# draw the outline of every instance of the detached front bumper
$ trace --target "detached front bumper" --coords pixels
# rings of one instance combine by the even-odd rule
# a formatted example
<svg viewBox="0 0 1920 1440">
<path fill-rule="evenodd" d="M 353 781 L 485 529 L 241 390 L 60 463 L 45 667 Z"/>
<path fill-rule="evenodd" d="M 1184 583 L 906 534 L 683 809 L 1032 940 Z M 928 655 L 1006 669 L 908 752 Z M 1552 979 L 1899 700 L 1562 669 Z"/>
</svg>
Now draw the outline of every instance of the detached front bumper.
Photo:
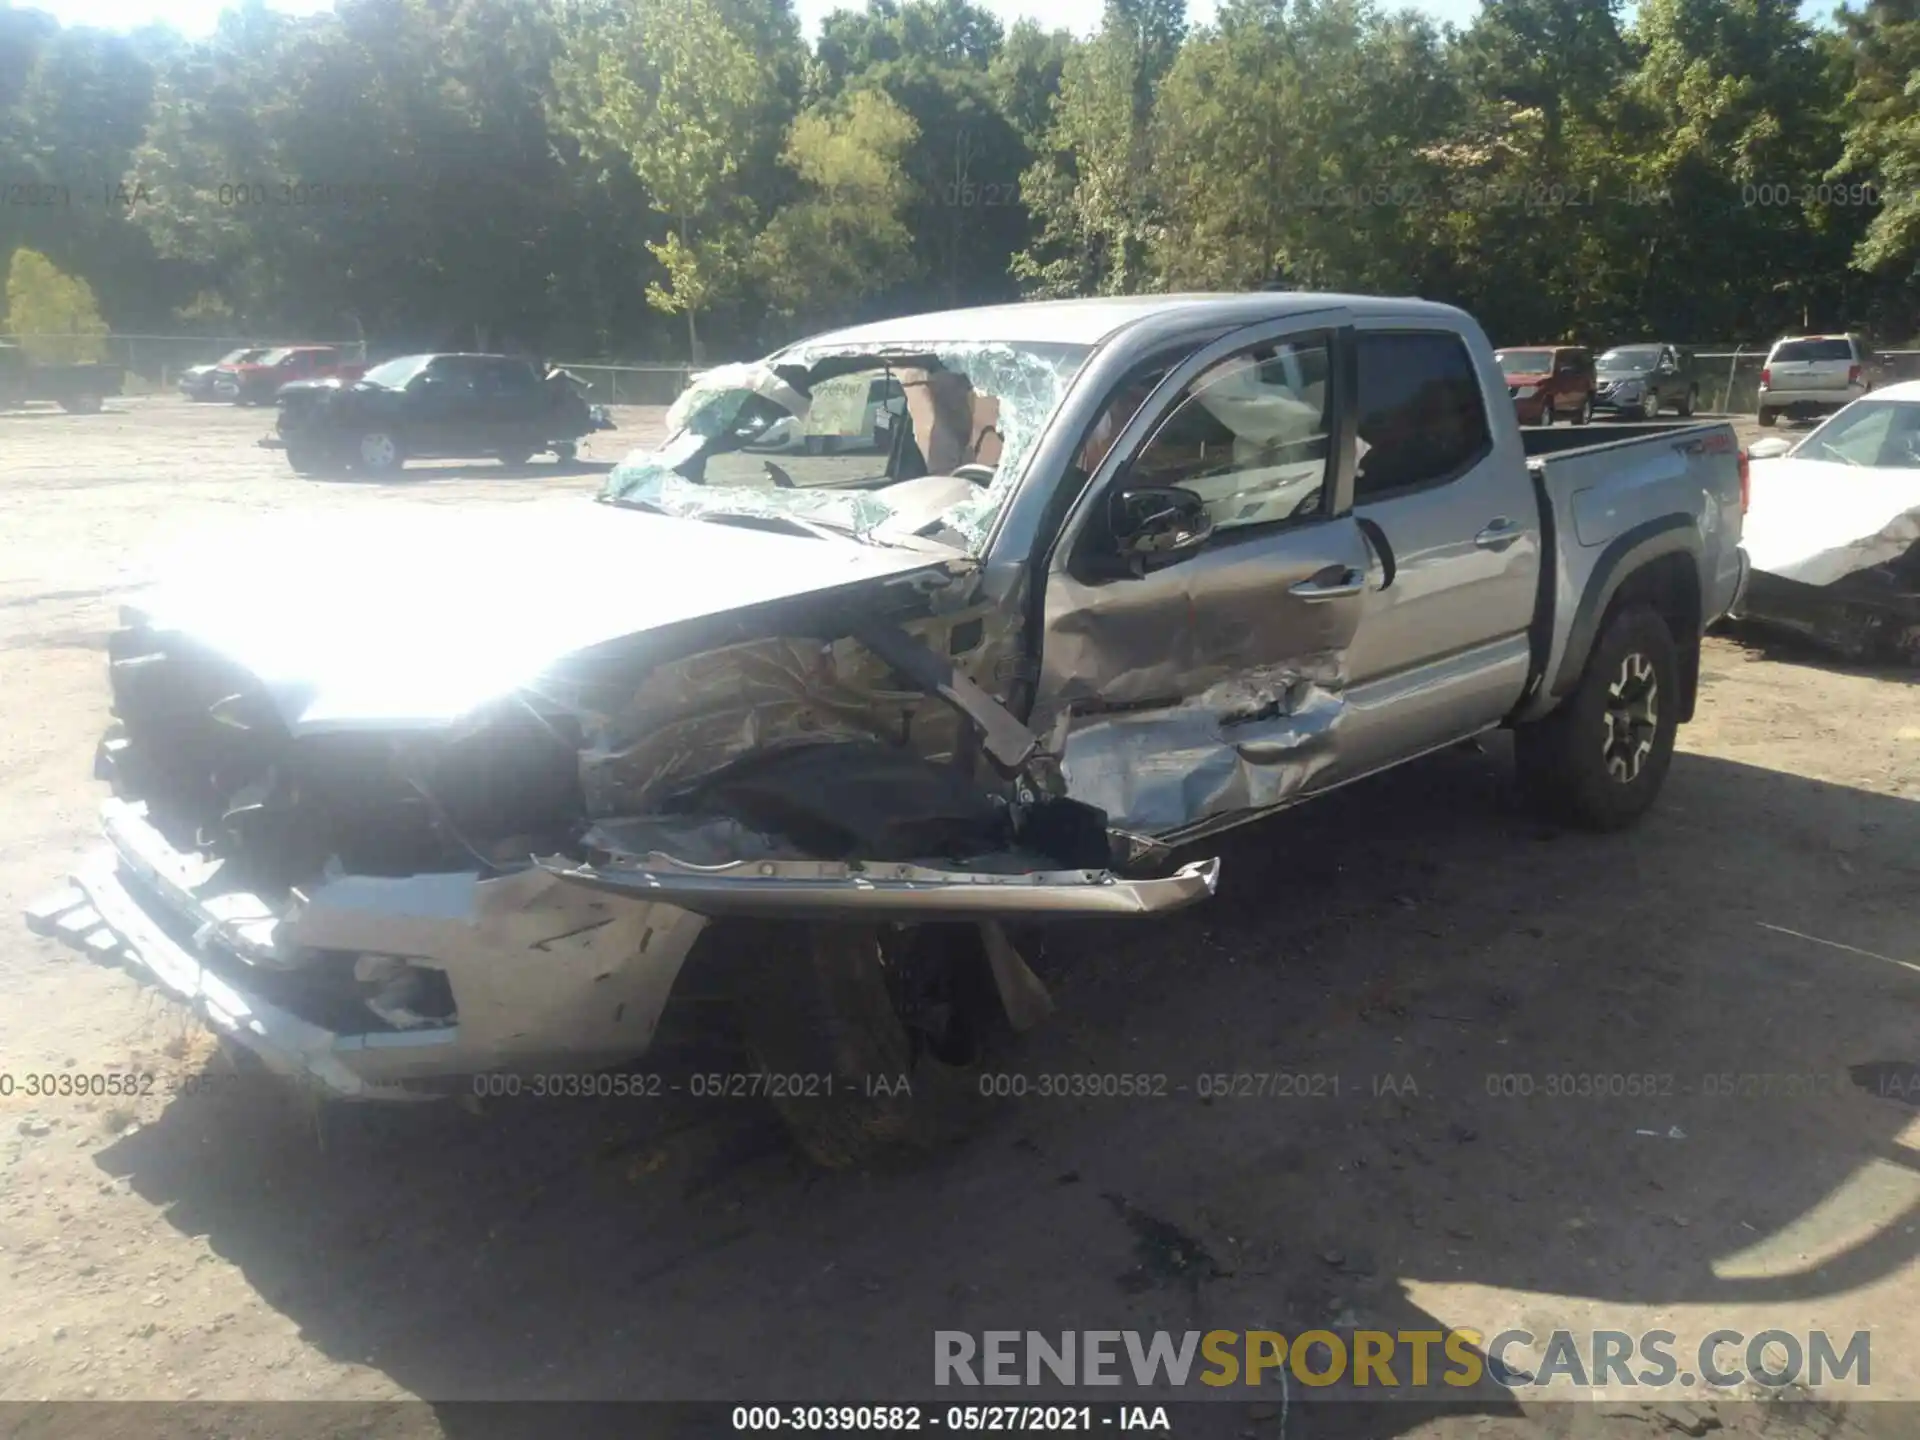
<svg viewBox="0 0 1920 1440">
<path fill-rule="evenodd" d="M 1103 870 L 987 872 L 905 864 L 759 859 L 700 866 L 657 852 L 613 858 L 597 868 L 554 858 L 496 878 L 465 871 L 397 877 L 334 875 L 278 906 L 236 887 L 217 858 L 176 850 L 148 820 L 144 805 L 113 799 L 102 806 L 107 845 L 80 866 L 67 886 L 28 910 L 28 925 L 165 992 L 278 1073 L 348 1099 L 412 1099 L 446 1091 L 448 1080 L 489 1072 L 576 1072 L 626 1063 L 645 1053 L 682 964 L 711 916 L 885 922 L 1159 916 L 1213 896 L 1219 862 L 1192 863 L 1162 878 L 1128 879 Z M 365 993 L 374 976 L 437 972 L 452 1003 L 430 1016 L 375 1008 Z"/>
<path fill-rule="evenodd" d="M 172 996 L 216 1031 L 252 1051 L 274 1072 L 343 1098 L 397 1100 L 444 1093 L 446 1080 L 493 1071 L 587 1070 L 625 1063 L 646 1052 L 673 983 L 706 919 L 671 906 L 595 893 L 534 868 L 491 879 L 475 873 L 439 873 L 400 878 L 341 875 L 316 886 L 283 912 L 223 881 L 220 862 L 177 851 L 146 820 L 143 806 L 112 799 L 102 809 L 109 844 L 78 867 L 67 886 L 28 910 L 28 924 Z M 337 976 L 363 956 L 443 973 L 454 1004 L 448 1021 L 395 1028 L 356 1001 L 351 985 L 319 985 L 329 966 Z"/>
</svg>

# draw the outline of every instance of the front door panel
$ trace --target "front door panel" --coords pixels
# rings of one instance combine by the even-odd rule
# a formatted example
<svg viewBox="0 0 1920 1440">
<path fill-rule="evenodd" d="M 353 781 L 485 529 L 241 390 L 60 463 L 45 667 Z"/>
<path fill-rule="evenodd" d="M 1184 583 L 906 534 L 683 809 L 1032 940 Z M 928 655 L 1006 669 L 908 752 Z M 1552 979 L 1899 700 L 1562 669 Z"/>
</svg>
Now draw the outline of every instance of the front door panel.
<svg viewBox="0 0 1920 1440">
<path fill-rule="evenodd" d="M 1040 674 L 1032 723 L 1060 756 L 1069 794 L 1107 811 L 1111 824 L 1137 833 L 1186 838 L 1240 821 L 1311 791 L 1338 752 L 1344 709 L 1345 655 L 1362 611 L 1371 551 L 1348 506 L 1352 471 L 1351 338 L 1344 312 L 1329 311 L 1288 323 L 1251 327 L 1203 348 L 1173 369 L 1122 429 L 1064 530 L 1047 572 Z M 1131 574 L 1097 563 L 1110 540 L 1113 494 L 1122 488 L 1172 484 L 1202 498 L 1215 529 L 1205 545 Z"/>
</svg>

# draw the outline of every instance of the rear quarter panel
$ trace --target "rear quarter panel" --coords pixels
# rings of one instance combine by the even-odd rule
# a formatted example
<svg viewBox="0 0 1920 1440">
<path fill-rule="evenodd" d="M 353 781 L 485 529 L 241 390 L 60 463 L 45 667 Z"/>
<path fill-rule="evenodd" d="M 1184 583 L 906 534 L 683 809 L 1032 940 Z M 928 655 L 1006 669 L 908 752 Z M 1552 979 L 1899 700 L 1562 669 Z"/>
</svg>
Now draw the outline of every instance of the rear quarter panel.
<svg viewBox="0 0 1920 1440">
<path fill-rule="evenodd" d="M 1552 629 L 1543 685 L 1520 718 L 1534 718 L 1553 707 L 1555 683 L 1570 656 L 1585 654 L 1612 594 L 1630 573 L 1661 555 L 1678 551 L 1691 556 L 1699 579 L 1703 625 L 1722 616 L 1734 600 L 1741 579 L 1739 447 L 1732 425 L 1717 421 L 1550 455 L 1529 462 L 1542 506 L 1552 514 L 1555 539 Z"/>
</svg>

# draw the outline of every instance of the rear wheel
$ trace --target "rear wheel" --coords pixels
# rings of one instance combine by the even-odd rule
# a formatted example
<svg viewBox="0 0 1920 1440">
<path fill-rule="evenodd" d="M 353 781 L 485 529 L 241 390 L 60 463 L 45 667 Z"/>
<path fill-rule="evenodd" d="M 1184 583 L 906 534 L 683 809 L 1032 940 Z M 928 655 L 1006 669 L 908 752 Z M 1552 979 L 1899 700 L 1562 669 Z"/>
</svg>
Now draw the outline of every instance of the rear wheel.
<svg viewBox="0 0 1920 1440">
<path fill-rule="evenodd" d="M 290 466 L 295 473 L 303 476 L 320 473 L 322 467 L 320 455 L 317 449 L 307 444 L 298 444 L 290 442 L 286 447 L 285 453 Z"/>
<path fill-rule="evenodd" d="M 1543 427 L 1549 427 L 1554 423 L 1553 398 L 1549 395 L 1543 397 L 1540 414 L 1536 423 Z"/>
<path fill-rule="evenodd" d="M 103 399 L 100 395 L 78 395 L 64 398 L 58 402 L 65 412 L 77 414 L 86 413 L 97 413 L 102 409 Z"/>
<path fill-rule="evenodd" d="M 1590 423 L 1594 414 L 1594 401 L 1592 395 L 1588 394 L 1583 399 L 1580 407 L 1572 420 L 1575 425 L 1583 426 Z"/>
<path fill-rule="evenodd" d="M 497 457 L 504 466 L 511 468 L 517 468 L 525 465 L 531 457 L 531 451 L 518 449 L 499 452 Z"/>
<path fill-rule="evenodd" d="M 553 453 L 558 464 L 569 465 L 575 462 L 578 452 L 576 443 L 571 442 L 560 442 L 553 447 Z"/>
<path fill-rule="evenodd" d="M 1777 412 L 1767 407 L 1761 407 L 1757 414 L 1757 424 L 1764 428 L 1771 428 L 1775 426 L 1777 421 Z"/>
<path fill-rule="evenodd" d="M 1693 416 L 1698 406 L 1699 391 L 1697 387 L 1690 387 L 1679 407 L 1679 413 L 1682 418 L 1689 418 Z"/>
<path fill-rule="evenodd" d="M 1678 723 L 1678 657 L 1675 639 L 1665 620 L 1648 606 L 1636 605 L 1618 610 L 1605 624 L 1576 689 L 1549 716 L 1516 728 L 1515 743 L 1520 785 L 1529 800 L 1548 814 L 1584 828 L 1610 831 L 1633 823 L 1653 804 L 1670 765 Z"/>
</svg>

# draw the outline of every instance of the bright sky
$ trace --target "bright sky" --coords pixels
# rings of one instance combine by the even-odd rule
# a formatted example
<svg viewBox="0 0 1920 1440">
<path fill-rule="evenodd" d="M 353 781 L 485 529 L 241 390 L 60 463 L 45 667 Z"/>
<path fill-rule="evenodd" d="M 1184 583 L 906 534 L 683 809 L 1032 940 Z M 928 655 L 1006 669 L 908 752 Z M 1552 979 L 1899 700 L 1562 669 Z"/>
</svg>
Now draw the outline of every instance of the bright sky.
<svg viewBox="0 0 1920 1440">
<path fill-rule="evenodd" d="M 81 24 L 128 29 L 163 18 L 191 37 L 210 33 L 225 0 L 13 0 L 17 3 L 47 10 L 68 25 Z M 1064 27 L 1085 35 L 1097 27 L 1103 0 L 982 0 L 1007 25 L 1029 16 L 1049 27 Z M 809 35 L 816 33 L 821 19 L 836 8 L 859 8 L 860 0 L 796 0 L 796 8 Z M 1438 19 L 1464 25 L 1479 8 L 1479 0 L 1426 0 L 1422 7 Z M 270 0 L 271 8 L 291 13 L 309 13 L 330 8 L 332 0 Z M 1189 0 L 1189 14 L 1196 22 L 1212 16 L 1216 0 Z"/>
</svg>

